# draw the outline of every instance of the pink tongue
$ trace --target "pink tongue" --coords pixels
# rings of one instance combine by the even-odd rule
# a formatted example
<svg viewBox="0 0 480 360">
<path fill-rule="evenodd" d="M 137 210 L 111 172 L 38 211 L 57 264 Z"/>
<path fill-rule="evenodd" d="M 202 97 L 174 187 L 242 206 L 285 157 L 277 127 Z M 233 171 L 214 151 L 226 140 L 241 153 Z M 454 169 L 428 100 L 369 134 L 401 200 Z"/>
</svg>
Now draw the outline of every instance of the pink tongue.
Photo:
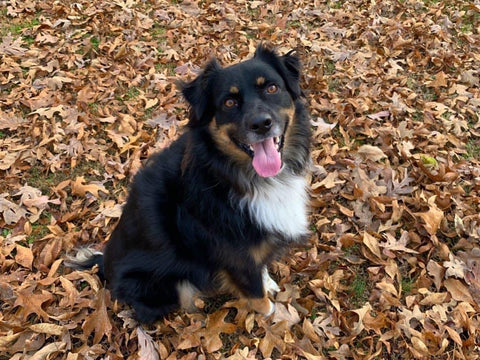
<svg viewBox="0 0 480 360">
<path fill-rule="evenodd" d="M 257 173 L 262 177 L 268 177 L 275 176 L 280 171 L 281 167 L 281 160 L 280 155 L 275 146 L 273 138 L 269 138 L 261 142 L 253 144 L 252 145 L 254 151 L 254 155 L 253 159 L 252 164 Z"/>
</svg>

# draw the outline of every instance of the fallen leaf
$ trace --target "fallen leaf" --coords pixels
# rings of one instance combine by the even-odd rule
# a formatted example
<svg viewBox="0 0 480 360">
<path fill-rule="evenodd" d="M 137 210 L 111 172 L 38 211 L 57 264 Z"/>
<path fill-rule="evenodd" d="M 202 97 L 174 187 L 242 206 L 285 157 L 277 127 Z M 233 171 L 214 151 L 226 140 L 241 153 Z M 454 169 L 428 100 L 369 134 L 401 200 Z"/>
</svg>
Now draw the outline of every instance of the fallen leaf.
<svg viewBox="0 0 480 360">
<path fill-rule="evenodd" d="M 94 312 L 89 315 L 86 319 L 82 326 L 84 333 L 85 339 L 89 337 L 94 332 L 93 343 L 98 344 L 105 335 L 110 342 L 111 337 L 111 333 L 112 327 L 109 315 L 107 309 L 107 290 L 103 288 L 98 290 L 97 295 L 94 306 Z"/>
<path fill-rule="evenodd" d="M 138 355 L 140 359 L 145 360 L 158 360 L 160 359 L 157 347 L 151 336 L 140 326 L 137 327 L 137 332 L 139 348 Z"/>
<path fill-rule="evenodd" d="M 357 153 L 365 160 L 370 160 L 376 162 L 377 162 L 387 157 L 381 149 L 375 146 L 369 145 L 362 145 L 359 149 L 358 147 Z"/>
<path fill-rule="evenodd" d="M 277 303 L 276 302 L 274 315 L 272 321 L 273 323 L 277 323 L 281 321 L 286 321 L 289 327 L 290 327 L 300 322 L 300 317 L 297 310 L 291 305 L 289 304 L 285 305 L 281 303 Z"/>
<path fill-rule="evenodd" d="M 31 249 L 27 247 L 19 245 L 17 245 L 16 248 L 17 252 L 15 256 L 15 261 L 20 265 L 31 270 L 32 270 L 32 266 L 34 257 L 33 253 Z"/>
</svg>

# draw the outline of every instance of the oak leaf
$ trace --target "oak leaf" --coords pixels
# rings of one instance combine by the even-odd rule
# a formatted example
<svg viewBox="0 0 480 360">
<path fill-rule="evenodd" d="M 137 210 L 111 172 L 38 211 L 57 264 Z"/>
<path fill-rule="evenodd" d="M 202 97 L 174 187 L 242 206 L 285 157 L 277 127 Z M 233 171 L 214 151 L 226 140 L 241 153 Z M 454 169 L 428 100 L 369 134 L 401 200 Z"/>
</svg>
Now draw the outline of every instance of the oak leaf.
<svg viewBox="0 0 480 360">
<path fill-rule="evenodd" d="M 158 360 L 160 359 L 157 346 L 150 335 L 140 326 L 138 326 L 137 329 L 138 344 L 139 348 L 138 355 L 140 359 L 145 360 Z"/>
<path fill-rule="evenodd" d="M 34 293 L 35 286 L 30 286 L 30 287 L 17 290 L 17 298 L 13 306 L 18 306 L 22 308 L 21 314 L 24 321 L 25 321 L 31 313 L 38 315 L 46 322 L 49 318 L 49 314 L 42 308 L 43 304 L 52 300 L 53 300 L 53 295 L 45 290 L 40 290 L 42 291 Z"/>
<path fill-rule="evenodd" d="M 443 211 L 439 209 L 435 202 L 436 196 L 433 196 L 428 199 L 428 204 L 430 209 L 426 212 L 417 213 L 414 215 L 417 215 L 424 220 L 425 224 L 424 226 L 426 231 L 431 235 L 435 235 L 437 232 L 441 222 L 443 219 L 444 215 Z"/>
<path fill-rule="evenodd" d="M 103 193 L 107 194 L 109 193 L 107 189 L 102 185 L 98 184 L 86 184 L 86 179 L 82 176 L 78 176 L 75 181 L 72 182 L 72 193 L 73 195 L 77 195 L 84 198 L 87 192 L 92 194 L 93 195 L 98 198 L 99 196 L 99 191 L 103 192 Z"/>
<path fill-rule="evenodd" d="M 205 349 L 209 352 L 214 352 L 220 349 L 223 345 L 222 341 L 219 336 L 221 333 L 230 334 L 236 331 L 236 325 L 232 323 L 225 322 L 225 318 L 228 314 L 229 310 L 227 309 L 222 309 L 208 315 L 207 320 L 205 327 L 201 332 L 201 336 L 203 337 Z"/>
<path fill-rule="evenodd" d="M 358 148 L 357 152 L 363 159 L 372 161 L 377 162 L 387 157 L 383 151 L 379 148 L 375 146 L 369 145 L 363 145 L 359 148 Z"/>
<path fill-rule="evenodd" d="M 89 315 L 86 319 L 82 327 L 84 331 L 84 337 L 87 338 L 94 332 L 93 344 L 98 344 L 103 337 L 106 336 L 110 342 L 111 337 L 111 333 L 112 327 L 109 316 L 107 310 L 107 301 L 109 301 L 109 296 L 107 296 L 107 289 L 101 288 L 98 292 L 93 307 L 95 308 L 94 312 Z"/>
<path fill-rule="evenodd" d="M 32 268 L 33 260 L 34 258 L 32 250 L 30 248 L 23 246 L 17 244 L 16 248 L 17 252 L 15 256 L 15 259 L 16 263 L 22 266 L 31 270 Z"/>
</svg>

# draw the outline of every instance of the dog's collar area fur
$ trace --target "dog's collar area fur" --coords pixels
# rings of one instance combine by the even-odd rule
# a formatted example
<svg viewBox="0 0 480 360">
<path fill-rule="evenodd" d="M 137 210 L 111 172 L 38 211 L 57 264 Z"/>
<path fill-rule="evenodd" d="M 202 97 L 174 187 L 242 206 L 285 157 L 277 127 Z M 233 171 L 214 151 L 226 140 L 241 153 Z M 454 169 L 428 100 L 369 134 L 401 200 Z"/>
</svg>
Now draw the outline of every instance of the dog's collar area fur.
<svg viewBox="0 0 480 360">
<path fill-rule="evenodd" d="M 261 179 L 252 183 L 251 191 L 242 197 L 239 202 L 239 205 L 242 210 L 248 210 L 251 219 L 267 231 L 279 234 L 288 241 L 299 241 L 308 235 L 308 221 L 307 217 L 308 199 L 306 178 L 302 175 L 295 175 L 283 169 L 279 175 L 273 178 Z M 288 198 L 288 205 L 285 203 Z"/>
</svg>

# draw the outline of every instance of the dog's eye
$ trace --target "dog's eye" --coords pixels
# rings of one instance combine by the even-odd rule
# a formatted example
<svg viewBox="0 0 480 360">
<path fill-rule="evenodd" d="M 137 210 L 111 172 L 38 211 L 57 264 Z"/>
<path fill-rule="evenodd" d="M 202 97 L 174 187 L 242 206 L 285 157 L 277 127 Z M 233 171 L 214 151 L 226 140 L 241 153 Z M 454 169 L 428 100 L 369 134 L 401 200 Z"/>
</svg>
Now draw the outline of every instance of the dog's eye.
<svg viewBox="0 0 480 360">
<path fill-rule="evenodd" d="M 275 84 L 270 84 L 267 88 L 267 90 L 266 88 L 267 93 L 272 94 L 277 93 L 279 89 L 277 85 Z"/>
<path fill-rule="evenodd" d="M 236 100 L 231 98 L 227 98 L 224 102 L 225 107 L 228 108 L 232 108 L 236 106 L 237 105 L 237 101 Z"/>
</svg>

